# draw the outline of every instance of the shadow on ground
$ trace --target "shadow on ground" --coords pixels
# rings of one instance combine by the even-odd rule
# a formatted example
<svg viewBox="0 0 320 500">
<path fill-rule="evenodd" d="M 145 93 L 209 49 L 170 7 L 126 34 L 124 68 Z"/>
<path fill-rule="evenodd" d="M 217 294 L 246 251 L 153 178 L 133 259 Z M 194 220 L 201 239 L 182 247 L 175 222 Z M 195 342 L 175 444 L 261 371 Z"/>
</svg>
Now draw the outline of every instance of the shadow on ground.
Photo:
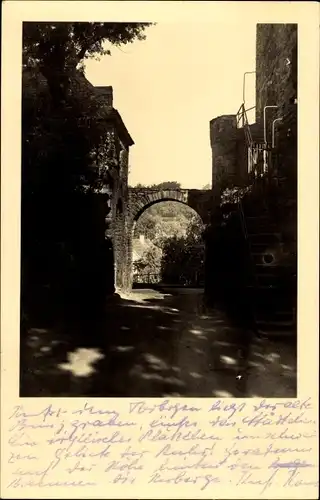
<svg viewBox="0 0 320 500">
<path fill-rule="evenodd" d="M 60 321 L 48 326 L 45 321 L 31 321 L 21 331 L 21 347 L 20 396 L 25 397 L 73 397 L 160 397 L 167 396 L 208 397 L 296 397 L 296 361 L 294 347 L 271 342 L 265 343 L 254 341 L 248 333 L 231 325 L 220 311 L 206 309 L 203 305 L 202 291 L 196 290 L 178 290 L 162 293 L 149 290 L 135 290 L 130 296 L 120 298 L 109 303 L 102 318 L 79 315 L 77 320 Z M 261 384 L 257 384 L 260 376 Z"/>
</svg>

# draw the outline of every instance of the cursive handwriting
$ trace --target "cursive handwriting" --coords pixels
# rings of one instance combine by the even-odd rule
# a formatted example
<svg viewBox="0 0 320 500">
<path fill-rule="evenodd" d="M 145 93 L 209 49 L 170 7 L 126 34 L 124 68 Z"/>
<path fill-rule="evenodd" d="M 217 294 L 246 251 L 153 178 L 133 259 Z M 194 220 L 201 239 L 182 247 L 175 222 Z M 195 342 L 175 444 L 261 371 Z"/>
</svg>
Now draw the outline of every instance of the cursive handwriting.
<svg viewBox="0 0 320 500">
<path fill-rule="evenodd" d="M 129 401 L 121 411 L 106 402 L 105 407 L 87 402 L 76 405 L 70 410 L 62 405 L 48 404 L 36 411 L 30 411 L 29 405 L 18 405 L 13 408 L 8 420 L 8 453 L 5 464 L 8 475 L 7 489 L 28 488 L 72 488 L 93 489 L 97 486 L 110 484 L 120 489 L 125 485 L 132 487 L 142 483 L 158 490 L 160 485 L 168 485 L 174 488 L 185 485 L 197 492 L 209 491 L 226 486 L 245 491 L 249 489 L 259 496 L 276 488 L 314 488 L 318 486 L 318 465 L 315 458 L 317 435 L 316 425 L 311 398 L 298 400 L 273 402 L 265 399 L 259 401 L 233 402 L 222 400 L 204 401 L 202 405 L 196 406 L 168 399 L 153 403 L 142 400 Z"/>
<path fill-rule="evenodd" d="M 169 400 L 165 400 L 159 404 L 149 405 L 149 407 L 145 401 L 141 401 L 133 403 L 130 403 L 130 410 L 129 408 L 130 413 L 137 413 L 139 414 L 159 412 L 162 413 L 166 413 L 171 418 L 175 417 L 179 413 L 192 413 L 201 411 L 201 407 L 196 407 L 185 405 L 187 404 L 172 403 L 171 404 Z"/>
</svg>

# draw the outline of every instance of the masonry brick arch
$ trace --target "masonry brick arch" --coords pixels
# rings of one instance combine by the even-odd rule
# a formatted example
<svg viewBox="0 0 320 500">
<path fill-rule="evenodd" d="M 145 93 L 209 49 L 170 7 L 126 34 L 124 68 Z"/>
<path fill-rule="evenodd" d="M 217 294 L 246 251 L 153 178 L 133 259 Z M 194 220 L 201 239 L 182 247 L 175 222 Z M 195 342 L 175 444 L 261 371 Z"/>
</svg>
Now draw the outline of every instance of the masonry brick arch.
<svg viewBox="0 0 320 500">
<path fill-rule="evenodd" d="M 186 205 L 193 209 L 200 217 L 205 225 L 210 222 L 210 211 L 212 204 L 212 190 L 182 189 L 163 190 L 148 188 L 128 188 L 127 204 L 125 213 L 115 219 L 114 234 L 119 236 L 115 238 L 117 242 L 115 251 L 116 273 L 116 287 L 130 289 L 132 285 L 133 274 L 132 267 L 132 244 L 134 228 L 136 222 L 145 210 L 157 203 L 167 201 L 175 201 Z"/>
<path fill-rule="evenodd" d="M 166 201 L 175 201 L 186 205 L 195 210 L 205 224 L 209 223 L 210 212 L 211 191 L 205 190 L 190 190 L 186 189 L 166 190 L 150 189 L 146 188 L 142 189 L 138 188 L 130 188 L 129 191 L 128 215 L 132 220 L 133 222 L 137 221 L 144 211 L 149 208 L 154 204 Z"/>
<path fill-rule="evenodd" d="M 143 213 L 151 207 L 159 203 L 167 202 L 175 202 L 179 204 L 182 204 L 186 206 L 190 206 L 188 204 L 183 201 L 167 197 L 169 198 L 158 199 L 160 200 L 151 201 L 150 203 L 138 208 L 138 210 L 135 210 L 133 216 L 133 220 L 134 226 L 138 220 Z M 201 215 L 197 212 L 194 212 L 199 216 L 202 221 L 202 219 Z"/>
</svg>

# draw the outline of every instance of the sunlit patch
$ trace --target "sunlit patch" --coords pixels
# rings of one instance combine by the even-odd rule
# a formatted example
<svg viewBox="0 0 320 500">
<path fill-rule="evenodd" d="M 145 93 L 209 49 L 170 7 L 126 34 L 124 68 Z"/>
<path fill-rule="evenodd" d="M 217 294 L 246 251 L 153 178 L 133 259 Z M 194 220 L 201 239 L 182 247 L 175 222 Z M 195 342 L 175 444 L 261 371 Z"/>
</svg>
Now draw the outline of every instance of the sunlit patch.
<svg viewBox="0 0 320 500">
<path fill-rule="evenodd" d="M 174 367 L 176 366 L 172 367 L 172 371 L 177 372 L 181 372 L 181 369 L 178 367 Z"/>
<path fill-rule="evenodd" d="M 175 308 L 170 308 L 169 310 L 173 312 L 179 312 L 179 310 Z"/>
<path fill-rule="evenodd" d="M 121 352 L 129 352 L 134 350 L 136 348 L 133 346 L 116 346 L 112 347 L 113 352 L 114 351 Z"/>
<path fill-rule="evenodd" d="M 228 347 L 232 345 L 235 345 L 228 342 L 220 341 L 215 341 L 214 340 L 213 345 L 217 345 L 221 346 Z"/>
<path fill-rule="evenodd" d="M 130 327 L 125 326 L 121 326 L 120 329 L 123 330 L 130 330 Z"/>
<path fill-rule="evenodd" d="M 196 372 L 191 372 L 190 375 L 192 377 L 196 379 L 204 378 L 200 374 Z"/>
<path fill-rule="evenodd" d="M 264 355 L 260 353 L 254 353 L 254 356 L 257 357 L 264 359 Z"/>
<path fill-rule="evenodd" d="M 140 308 L 152 310 L 161 311 L 163 312 L 164 311 L 163 307 L 145 304 L 141 305 L 137 304 L 131 304 L 126 306 L 126 307 L 133 308 Z"/>
<path fill-rule="evenodd" d="M 51 347 L 49 346 L 44 346 L 40 348 L 40 351 L 43 352 L 47 352 L 51 351 Z"/>
<path fill-rule="evenodd" d="M 199 354 L 203 355 L 204 353 L 204 351 L 200 349 L 196 348 L 193 350 L 198 354 Z"/>
<path fill-rule="evenodd" d="M 220 355 L 220 357 L 221 361 L 222 361 L 226 364 L 232 365 L 236 365 L 237 363 L 238 362 L 234 359 L 228 356 L 222 355 Z"/>
<path fill-rule="evenodd" d="M 150 373 L 141 373 L 140 375 L 143 379 L 147 380 L 151 380 L 160 381 L 164 383 L 168 383 L 174 385 L 182 386 L 186 385 L 180 380 L 174 377 L 165 377 L 158 374 Z"/>
<path fill-rule="evenodd" d="M 133 301 L 137 303 L 141 303 L 145 304 L 145 301 L 147 301 L 151 299 L 156 300 L 162 300 L 166 297 L 170 295 L 169 294 L 165 294 L 153 291 L 154 290 L 147 290 L 143 291 L 132 291 L 132 292 L 128 294 L 122 293 L 119 292 L 120 295 L 124 300 L 128 300 Z"/>
<path fill-rule="evenodd" d="M 38 328 L 33 328 L 29 330 L 29 333 L 42 334 L 48 333 L 48 329 Z"/>
<path fill-rule="evenodd" d="M 274 362 L 280 359 L 280 355 L 277 353 L 270 353 L 267 357 L 266 355 L 266 360 L 272 362 Z"/>
<path fill-rule="evenodd" d="M 75 351 L 68 354 L 68 362 L 57 366 L 62 370 L 71 372 L 72 375 L 80 377 L 87 377 L 93 374 L 95 370 L 92 365 L 97 361 L 103 359 L 104 355 L 97 349 L 91 348 L 90 349 L 84 348 L 80 348 Z"/>
<path fill-rule="evenodd" d="M 294 367 L 285 364 L 281 364 L 281 367 L 286 370 L 292 370 L 293 368 Z"/>
<path fill-rule="evenodd" d="M 202 335 L 203 332 L 201 330 L 197 329 L 192 329 L 188 330 L 191 331 L 189 332 L 195 335 Z"/>
<path fill-rule="evenodd" d="M 233 393 L 232 395 L 230 392 L 222 390 L 217 390 L 212 392 L 213 396 L 218 397 L 233 397 Z"/>
<path fill-rule="evenodd" d="M 255 367 L 259 368 L 260 367 L 259 363 L 258 363 L 251 361 L 250 360 L 249 364 L 251 367 Z"/>
<path fill-rule="evenodd" d="M 149 353 L 147 353 L 143 355 L 143 357 L 148 364 L 151 365 L 152 368 L 159 370 L 165 370 L 169 369 L 169 366 L 161 359 Z"/>
</svg>

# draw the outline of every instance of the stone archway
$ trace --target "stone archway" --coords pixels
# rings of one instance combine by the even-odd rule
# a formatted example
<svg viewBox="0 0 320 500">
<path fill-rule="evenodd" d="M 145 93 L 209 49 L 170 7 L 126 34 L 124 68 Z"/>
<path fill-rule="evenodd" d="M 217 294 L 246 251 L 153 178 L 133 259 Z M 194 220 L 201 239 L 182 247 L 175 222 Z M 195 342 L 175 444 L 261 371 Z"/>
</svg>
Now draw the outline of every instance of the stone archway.
<svg viewBox="0 0 320 500">
<path fill-rule="evenodd" d="M 200 217 L 205 225 L 209 224 L 210 220 L 210 212 L 212 204 L 212 194 L 211 190 L 182 189 L 170 190 L 163 190 L 148 188 L 129 188 L 128 193 L 128 204 L 125 216 L 125 230 L 122 240 L 124 245 L 126 245 L 126 261 L 119 262 L 117 268 L 121 270 L 121 277 L 118 272 L 116 287 L 123 287 L 125 283 L 125 289 L 131 289 L 133 280 L 132 261 L 132 244 L 134 227 L 136 222 L 145 210 L 149 208 L 154 204 L 166 201 L 175 201 L 186 205 L 193 209 Z M 119 255 L 119 259 L 123 260 L 124 251 Z"/>
<path fill-rule="evenodd" d="M 136 221 L 142 213 L 148 208 L 157 203 L 165 201 L 176 201 L 184 204 L 195 210 L 195 211 L 201 218 L 206 225 L 210 220 L 210 214 L 212 194 L 211 190 L 183 189 L 162 190 L 149 188 L 129 188 L 128 211 L 128 217 Z"/>
</svg>

